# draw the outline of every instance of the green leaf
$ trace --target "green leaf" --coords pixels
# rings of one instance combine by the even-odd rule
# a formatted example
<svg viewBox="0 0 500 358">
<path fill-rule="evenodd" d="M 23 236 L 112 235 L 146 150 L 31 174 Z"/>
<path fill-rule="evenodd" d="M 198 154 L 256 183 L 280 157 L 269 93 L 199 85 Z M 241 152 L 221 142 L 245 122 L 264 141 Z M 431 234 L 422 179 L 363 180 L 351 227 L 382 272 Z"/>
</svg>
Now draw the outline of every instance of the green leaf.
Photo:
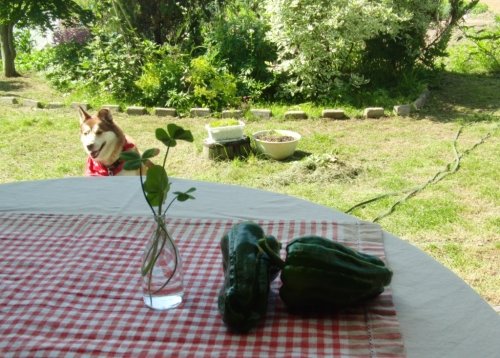
<svg viewBox="0 0 500 358">
<path fill-rule="evenodd" d="M 182 202 L 186 201 L 190 199 L 194 199 L 196 198 L 188 193 L 190 193 L 195 191 L 197 189 L 193 187 L 188 190 L 184 192 L 181 192 L 177 191 L 172 194 L 176 195 L 176 199 L 180 202 Z"/>
<path fill-rule="evenodd" d="M 131 160 L 125 161 L 124 166 L 123 168 L 126 170 L 136 170 L 140 168 L 142 164 L 142 161 L 139 159 L 135 159 L 137 160 Z"/>
<path fill-rule="evenodd" d="M 183 129 L 183 128 L 173 123 L 171 123 L 167 125 L 167 131 L 171 138 L 173 138 L 177 140 L 183 140 L 189 142 L 193 142 L 194 140 L 193 136 L 191 132 L 191 131 Z"/>
<path fill-rule="evenodd" d="M 135 151 L 125 151 L 120 154 L 120 159 L 124 161 L 124 169 L 127 170 L 136 170 L 140 168 L 142 163 L 141 162 L 141 157 L 139 153 Z"/>
<path fill-rule="evenodd" d="M 167 128 L 166 132 L 163 128 L 158 128 L 155 132 L 156 138 L 169 147 L 175 147 L 177 143 L 177 140 L 181 140 L 189 142 L 193 142 L 194 140 L 192 133 L 188 130 L 186 130 L 179 126 L 173 123 L 167 124 Z"/>
<path fill-rule="evenodd" d="M 147 170 L 146 179 L 144 183 L 144 189 L 147 198 L 151 206 L 158 206 L 162 204 L 165 200 L 170 187 L 167 174 L 165 170 L 162 166 L 158 165 L 154 165 Z"/>
<path fill-rule="evenodd" d="M 153 148 L 146 150 L 142 155 L 142 159 L 145 160 L 146 160 L 155 156 L 159 154 L 160 152 L 161 151 L 157 148 Z"/>
<path fill-rule="evenodd" d="M 155 132 L 156 138 L 163 143 L 168 147 L 172 147 L 176 146 L 176 140 L 169 135 L 165 130 L 161 128 L 157 128 Z"/>
<path fill-rule="evenodd" d="M 120 159 L 126 161 L 124 162 L 131 161 L 140 160 L 141 158 L 140 154 L 138 152 L 134 151 L 125 151 L 120 154 Z"/>
</svg>

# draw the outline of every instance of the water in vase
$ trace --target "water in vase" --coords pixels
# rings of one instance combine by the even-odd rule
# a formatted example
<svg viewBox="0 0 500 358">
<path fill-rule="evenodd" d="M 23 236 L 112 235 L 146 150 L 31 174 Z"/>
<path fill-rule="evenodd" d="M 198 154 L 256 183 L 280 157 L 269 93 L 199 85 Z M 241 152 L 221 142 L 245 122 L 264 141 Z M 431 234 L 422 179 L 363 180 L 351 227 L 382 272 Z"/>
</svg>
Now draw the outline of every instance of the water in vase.
<svg viewBox="0 0 500 358">
<path fill-rule="evenodd" d="M 156 310 L 165 310 L 177 307 L 182 303 L 183 297 L 183 283 L 182 264 L 180 255 L 174 241 L 168 232 L 163 220 L 158 220 L 158 226 L 152 235 L 145 249 L 144 253 L 142 269 L 143 278 L 142 283 L 144 304 L 149 307 Z"/>
</svg>

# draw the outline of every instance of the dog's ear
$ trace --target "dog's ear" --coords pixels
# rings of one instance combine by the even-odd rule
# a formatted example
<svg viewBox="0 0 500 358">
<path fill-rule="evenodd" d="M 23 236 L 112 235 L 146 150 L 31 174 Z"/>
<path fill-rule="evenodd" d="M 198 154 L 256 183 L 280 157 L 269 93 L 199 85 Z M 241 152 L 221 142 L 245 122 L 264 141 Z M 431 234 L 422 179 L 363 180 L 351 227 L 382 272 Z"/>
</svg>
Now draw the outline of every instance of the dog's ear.
<svg viewBox="0 0 500 358">
<path fill-rule="evenodd" d="M 87 119 L 91 118 L 91 117 L 80 105 L 78 113 L 79 111 L 80 124 L 87 120 Z"/>
<path fill-rule="evenodd" d="M 97 117 L 103 121 L 106 121 L 112 123 L 113 121 L 112 115 L 110 111 L 107 109 L 105 108 L 98 111 Z"/>
</svg>

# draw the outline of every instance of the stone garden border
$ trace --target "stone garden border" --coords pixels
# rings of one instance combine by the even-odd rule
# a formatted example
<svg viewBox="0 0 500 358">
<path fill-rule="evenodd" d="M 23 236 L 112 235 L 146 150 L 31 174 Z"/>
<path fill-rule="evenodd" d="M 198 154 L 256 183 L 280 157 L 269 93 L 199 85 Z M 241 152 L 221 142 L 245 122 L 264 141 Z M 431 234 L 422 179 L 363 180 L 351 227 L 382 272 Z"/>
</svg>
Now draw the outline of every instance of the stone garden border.
<svg viewBox="0 0 500 358">
<path fill-rule="evenodd" d="M 66 106 L 61 102 L 51 102 L 43 104 L 42 102 L 36 100 L 12 96 L 0 96 L 0 103 L 21 106 L 36 109 L 45 109 L 49 110 L 63 108 Z M 426 88 L 415 101 L 409 104 L 394 105 L 392 113 L 396 116 L 404 117 L 408 116 L 413 112 L 418 111 L 425 106 L 430 96 L 430 91 Z M 176 117 L 178 114 L 175 108 L 169 108 L 155 107 L 151 114 L 146 107 L 138 106 L 130 106 L 124 109 L 125 114 L 136 116 L 153 115 L 160 117 Z M 350 119 L 342 109 L 327 109 L 322 110 L 321 118 L 339 120 Z M 368 119 L 385 117 L 385 110 L 383 107 L 368 107 L 363 110 L 362 118 Z M 268 119 L 272 118 L 272 113 L 270 109 L 249 109 L 249 113 L 255 118 Z M 309 118 L 306 112 L 299 110 L 290 110 L 284 113 L 284 119 L 305 119 Z M 190 117 L 195 118 L 209 117 L 212 113 L 209 108 L 191 108 L 190 113 Z M 221 115 L 222 118 L 242 118 L 244 114 L 242 110 L 232 109 L 222 110 Z M 69 107 L 75 109 L 81 106 L 85 111 L 92 107 L 86 102 L 72 102 Z M 105 104 L 100 108 L 106 108 L 112 111 L 121 112 L 121 106 L 114 104 Z"/>
</svg>

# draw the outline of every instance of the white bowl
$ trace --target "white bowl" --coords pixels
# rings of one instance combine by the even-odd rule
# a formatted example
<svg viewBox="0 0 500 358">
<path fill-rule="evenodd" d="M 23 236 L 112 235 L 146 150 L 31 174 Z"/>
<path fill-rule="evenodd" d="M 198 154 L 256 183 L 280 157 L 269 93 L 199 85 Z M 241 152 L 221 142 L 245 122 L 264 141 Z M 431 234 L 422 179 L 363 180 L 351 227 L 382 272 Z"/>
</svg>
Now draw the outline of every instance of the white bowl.
<svg viewBox="0 0 500 358">
<path fill-rule="evenodd" d="M 278 160 L 282 160 L 287 158 L 291 156 L 294 152 L 301 137 L 299 133 L 293 131 L 285 130 L 264 130 L 252 134 L 256 144 L 257 151 L 274 159 Z M 259 136 L 270 133 L 270 132 L 279 133 L 277 134 L 293 137 L 294 139 L 290 141 L 284 142 L 279 142 L 267 141 L 258 139 Z"/>
</svg>

